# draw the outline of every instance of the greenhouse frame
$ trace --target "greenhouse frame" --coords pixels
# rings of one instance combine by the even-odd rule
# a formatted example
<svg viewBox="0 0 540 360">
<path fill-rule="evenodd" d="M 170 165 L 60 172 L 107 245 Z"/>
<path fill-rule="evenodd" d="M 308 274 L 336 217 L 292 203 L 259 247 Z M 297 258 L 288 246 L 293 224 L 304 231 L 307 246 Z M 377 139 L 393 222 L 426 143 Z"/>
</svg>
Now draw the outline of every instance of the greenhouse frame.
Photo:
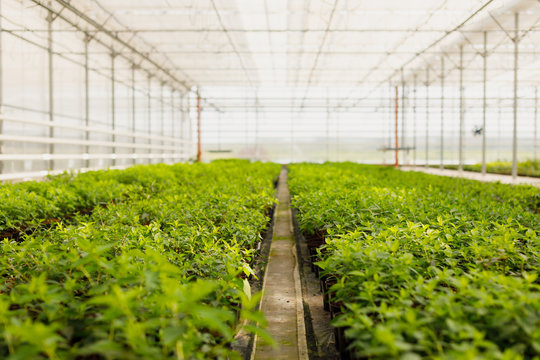
<svg viewBox="0 0 540 360">
<path fill-rule="evenodd" d="M 105 360 L 173 359 L 180 360 L 424 360 L 540 360 L 540 142 L 539 135 L 540 37 L 540 0 L 0 0 L 0 359 Z"/>
<path fill-rule="evenodd" d="M 238 157 L 286 162 L 291 161 L 347 160 L 377 163 L 392 162 L 396 138 L 402 163 L 431 165 L 536 158 L 538 150 L 538 28 L 538 3 L 534 1 L 466 1 L 429 3 L 418 1 L 366 5 L 346 2 L 307 2 L 265 1 L 263 6 L 248 1 L 226 2 L 139 1 L 135 7 L 131 2 L 23 1 L 2 1 L 2 78 L 2 179 L 10 179 L 75 168 L 93 168 L 194 158 L 197 151 L 197 97 L 200 93 L 202 151 L 206 158 L 223 157 L 226 149 Z M 397 137 L 395 133 L 395 113 L 399 119 Z"/>
</svg>

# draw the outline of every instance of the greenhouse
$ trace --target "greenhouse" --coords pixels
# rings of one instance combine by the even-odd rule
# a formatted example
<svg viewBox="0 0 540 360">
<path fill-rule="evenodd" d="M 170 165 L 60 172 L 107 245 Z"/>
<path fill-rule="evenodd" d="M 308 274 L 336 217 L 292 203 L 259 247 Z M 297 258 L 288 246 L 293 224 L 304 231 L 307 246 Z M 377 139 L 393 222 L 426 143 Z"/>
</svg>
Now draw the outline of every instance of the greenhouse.
<svg viewBox="0 0 540 360">
<path fill-rule="evenodd" d="M 0 0 L 0 359 L 310 359 L 494 359 L 540 359 L 540 142 L 538 135 L 540 68 L 540 2 L 536 0 L 383 0 L 376 2 L 357 0 Z"/>
</svg>

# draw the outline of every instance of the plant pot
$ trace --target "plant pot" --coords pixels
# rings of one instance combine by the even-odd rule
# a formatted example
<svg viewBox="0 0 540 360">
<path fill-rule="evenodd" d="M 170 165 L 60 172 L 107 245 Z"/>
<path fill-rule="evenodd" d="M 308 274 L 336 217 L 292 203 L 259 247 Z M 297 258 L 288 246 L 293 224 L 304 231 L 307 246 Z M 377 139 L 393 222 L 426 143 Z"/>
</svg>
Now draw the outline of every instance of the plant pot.
<svg viewBox="0 0 540 360">
<path fill-rule="evenodd" d="M 328 276 L 325 280 L 321 285 L 322 285 L 323 291 L 323 306 L 324 310 L 329 311 L 331 311 L 330 304 L 331 300 L 330 297 L 329 288 L 333 285 L 337 283 L 337 279 L 331 276 Z"/>
<path fill-rule="evenodd" d="M 328 300 L 329 302 L 329 307 L 331 318 L 331 319 L 335 319 L 334 318 L 342 313 L 342 305 L 344 305 L 340 302 L 333 301 L 331 297 L 329 296 Z"/>
<path fill-rule="evenodd" d="M 351 360 L 349 351 L 347 351 L 347 347 L 348 343 L 345 337 L 345 328 L 340 327 L 336 327 L 335 329 L 334 327 L 334 333 L 336 342 L 336 348 L 339 353 L 342 360 Z"/>
</svg>

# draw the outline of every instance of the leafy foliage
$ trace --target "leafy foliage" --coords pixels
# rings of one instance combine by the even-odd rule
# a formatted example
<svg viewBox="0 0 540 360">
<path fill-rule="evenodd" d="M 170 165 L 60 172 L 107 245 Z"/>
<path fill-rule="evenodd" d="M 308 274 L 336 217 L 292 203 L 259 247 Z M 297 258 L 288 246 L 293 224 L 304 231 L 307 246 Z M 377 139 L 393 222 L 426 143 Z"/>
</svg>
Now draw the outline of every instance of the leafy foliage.
<svg viewBox="0 0 540 360">
<path fill-rule="evenodd" d="M 251 265 L 257 251 L 257 244 L 269 220 L 266 214 L 275 201 L 273 183 L 279 171 L 279 165 L 231 161 L 206 164 L 188 164 L 139 166 L 123 171 L 105 171 L 52 179 L 50 183 L 80 183 L 85 185 L 77 195 L 65 190 L 74 200 L 70 209 L 79 206 L 81 198 L 102 199 L 123 199 L 109 201 L 88 213 L 77 214 L 67 222 L 60 222 L 25 235 L 23 241 L 5 239 L 0 245 L 0 319 L 0 358 L 15 359 L 41 358 L 62 359 L 168 359 L 218 359 L 239 358 L 229 347 L 244 318 L 264 324 L 263 315 L 254 309 L 259 295 L 251 295 L 247 277 L 252 275 Z M 45 184 L 31 183 L 21 188 L 44 188 Z M 109 190 L 93 189 L 106 183 L 111 185 Z M 99 194 L 108 191 L 121 195 L 105 197 Z M 59 201 L 47 197 L 53 206 L 58 208 Z M 251 331 L 263 331 L 250 326 Z"/>
<path fill-rule="evenodd" d="M 66 173 L 56 176 L 49 176 L 45 181 L 39 182 L 5 183 L 0 188 L 0 231 L 13 230 L 23 231 L 29 228 L 33 229 L 51 220 L 56 220 L 82 212 L 90 212 L 95 206 L 102 206 L 112 202 L 118 202 L 150 195 L 168 186 L 170 181 L 162 170 L 164 165 L 155 165 L 151 167 L 145 166 L 135 166 L 125 170 L 110 170 L 96 171 L 78 174 Z"/>
<path fill-rule="evenodd" d="M 336 277 L 337 283 L 330 288 L 333 303 L 341 306 L 342 313 L 333 320 L 334 326 L 344 328 L 352 350 L 357 356 L 379 359 L 414 359 L 423 358 L 446 359 L 531 359 L 540 357 L 540 287 L 538 280 L 540 249 L 538 202 L 540 190 L 532 187 L 503 185 L 398 171 L 394 169 L 345 163 L 317 165 L 301 164 L 290 167 L 290 188 L 293 195 L 292 205 L 299 209 L 300 228 L 309 235 L 324 229 L 326 233 L 326 245 L 319 251 L 320 265 L 325 276 Z"/>
</svg>

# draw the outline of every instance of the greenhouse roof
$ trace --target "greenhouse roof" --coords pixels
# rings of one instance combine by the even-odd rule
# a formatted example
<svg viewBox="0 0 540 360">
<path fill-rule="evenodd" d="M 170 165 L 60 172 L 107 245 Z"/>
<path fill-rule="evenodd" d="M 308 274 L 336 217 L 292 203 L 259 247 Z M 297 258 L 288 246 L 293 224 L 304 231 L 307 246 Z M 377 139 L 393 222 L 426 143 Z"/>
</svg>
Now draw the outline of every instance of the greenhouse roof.
<svg viewBox="0 0 540 360">
<path fill-rule="evenodd" d="M 319 0 L 292 1 L 280 0 L 113 0 L 59 0 L 51 2 L 32 0 L 38 5 L 72 23 L 59 30 L 81 37 L 83 29 L 90 38 L 100 41 L 107 46 L 101 51 L 126 57 L 130 62 L 152 70 L 152 75 L 180 89 L 223 87 L 235 87 L 260 91 L 265 88 L 287 89 L 281 93 L 301 107 L 311 98 L 320 96 L 320 89 L 329 88 L 338 89 L 339 107 L 351 107 L 383 85 L 407 83 L 437 83 L 444 76 L 446 85 L 458 84 L 460 66 L 468 70 L 467 83 L 482 82 L 483 57 L 487 53 L 489 80 L 511 84 L 513 77 L 516 25 L 519 30 L 519 76 L 521 86 L 538 77 L 538 54 L 540 14 L 539 2 L 535 0 L 385 0 L 381 1 Z M 66 49 L 66 57 L 74 52 Z M 15 27 L 9 31 L 25 30 Z M 39 29 L 33 30 L 39 37 Z"/>
<path fill-rule="evenodd" d="M 520 11 L 519 23 L 520 35 L 527 33 L 520 45 L 522 52 L 531 52 L 530 63 L 536 61 L 540 7 L 538 1 L 470 0 L 438 0 L 330 1 L 321 0 L 299 1 L 273 0 L 196 0 L 118 0 L 98 1 L 78 0 L 69 3 L 142 52 L 151 53 L 152 58 L 188 84 L 196 86 L 220 85 L 265 86 L 347 86 L 370 83 L 376 84 L 393 78 L 399 79 L 401 67 L 407 76 L 424 68 L 444 55 L 452 66 L 457 66 L 459 46 L 465 45 L 467 66 L 478 67 L 483 49 L 483 31 L 488 31 L 487 50 L 501 55 L 491 66 L 506 71 L 510 70 L 513 46 L 508 37 L 514 37 L 515 12 Z M 119 51 L 131 51 L 119 47 Z"/>
</svg>

